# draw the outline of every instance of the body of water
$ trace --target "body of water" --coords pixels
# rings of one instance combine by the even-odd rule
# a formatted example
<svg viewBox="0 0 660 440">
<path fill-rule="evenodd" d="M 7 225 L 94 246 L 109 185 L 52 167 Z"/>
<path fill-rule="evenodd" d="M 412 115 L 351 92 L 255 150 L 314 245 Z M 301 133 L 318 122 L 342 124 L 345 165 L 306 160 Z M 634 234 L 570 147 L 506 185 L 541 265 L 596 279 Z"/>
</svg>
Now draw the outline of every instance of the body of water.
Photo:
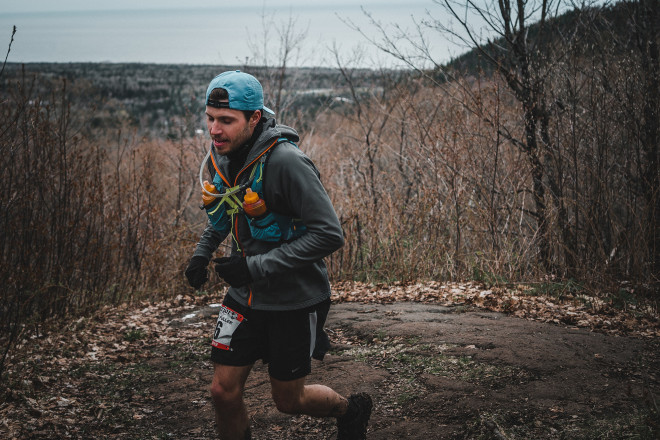
<svg viewBox="0 0 660 440">
<path fill-rule="evenodd" d="M 396 38 L 393 25 L 417 33 L 415 22 L 428 18 L 428 11 L 436 18 L 443 12 L 432 0 L 401 4 L 383 3 L 371 3 L 363 8 L 358 5 L 317 4 L 277 10 L 256 6 L 229 6 L 222 9 L 184 9 L 0 13 L 0 53 L 4 56 L 10 40 L 12 26 L 16 25 L 18 30 L 9 55 L 9 62 L 124 62 L 194 64 L 264 64 L 264 53 L 268 64 L 277 64 L 281 58 L 282 36 L 288 34 L 300 39 L 289 61 L 290 66 L 337 66 L 333 46 L 344 64 L 365 67 L 391 67 L 400 64 L 368 42 L 368 38 L 382 40 L 382 34 L 370 20 L 376 20 L 389 30 L 389 37 Z M 427 31 L 426 35 L 434 57 L 443 63 L 462 51 L 451 46 L 439 32 Z M 349 22 L 361 29 L 367 37 L 352 28 Z"/>
</svg>

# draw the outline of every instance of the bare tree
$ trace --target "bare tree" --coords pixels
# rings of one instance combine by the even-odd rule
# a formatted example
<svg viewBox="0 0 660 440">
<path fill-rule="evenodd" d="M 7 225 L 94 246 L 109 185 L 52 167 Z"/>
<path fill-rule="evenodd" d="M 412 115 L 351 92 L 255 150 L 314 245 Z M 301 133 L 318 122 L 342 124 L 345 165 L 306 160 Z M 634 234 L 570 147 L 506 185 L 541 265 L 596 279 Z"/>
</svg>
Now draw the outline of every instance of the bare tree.
<svg viewBox="0 0 660 440">
<path fill-rule="evenodd" d="M 557 222 L 563 238 L 568 239 L 568 221 L 560 186 L 560 171 L 556 169 L 558 147 L 550 136 L 550 124 L 552 108 L 548 86 L 552 66 L 562 58 L 562 52 L 556 45 L 567 42 L 559 39 L 553 20 L 561 9 L 561 0 L 522 1 L 500 0 L 483 4 L 470 0 L 462 6 L 453 0 L 443 0 L 442 4 L 460 24 L 465 33 L 463 38 L 467 39 L 504 80 L 521 106 L 524 125 L 523 138 L 508 136 L 510 140 L 524 152 L 530 165 L 532 181 L 532 192 L 535 208 L 532 215 L 536 218 L 539 259 L 543 267 L 552 269 L 550 218 L 548 195 L 557 209 Z M 470 15 L 481 19 L 493 37 L 485 41 L 465 18 Z M 573 252 L 565 252 L 566 267 L 574 267 Z"/>
<path fill-rule="evenodd" d="M 264 8 L 261 15 L 262 29 L 261 35 L 250 33 L 248 45 L 253 54 L 247 58 L 246 63 L 259 70 L 260 78 L 269 99 L 270 106 L 278 116 L 278 120 L 285 121 L 291 116 L 290 111 L 297 97 L 296 93 L 292 90 L 295 84 L 296 89 L 304 88 L 305 84 L 301 80 L 301 72 L 296 69 L 291 69 L 291 65 L 304 63 L 304 43 L 307 37 L 308 27 L 302 26 L 292 14 L 288 15 L 286 21 L 280 22 L 277 15 L 273 13 L 268 14 Z"/>
<path fill-rule="evenodd" d="M 650 263 L 657 282 L 660 280 L 660 173 L 658 169 L 660 138 L 660 3 L 656 0 L 640 0 L 633 2 L 633 28 L 641 61 L 640 66 L 643 73 L 643 86 L 644 94 L 642 128 L 642 147 L 645 160 L 641 172 L 643 184 L 643 191 L 646 204 L 648 223 L 647 241 L 649 248 Z"/>
<path fill-rule="evenodd" d="M 535 209 L 527 212 L 535 218 L 538 255 L 539 263 L 547 269 L 553 269 L 551 243 L 551 217 L 549 200 L 556 204 L 558 212 L 557 220 L 563 235 L 567 235 L 567 214 L 562 200 L 557 170 L 553 169 L 557 148 L 550 135 L 550 119 L 552 107 L 547 88 L 548 75 L 562 53 L 557 46 L 553 19 L 558 15 L 562 5 L 561 0 L 516 1 L 506 0 L 475 1 L 435 0 L 458 24 L 458 29 L 429 15 L 428 19 L 418 23 L 417 34 L 409 35 L 396 25 L 393 33 L 373 19 L 371 23 L 380 30 L 382 39 L 370 41 L 381 49 L 417 70 L 440 87 L 449 79 L 455 84 L 463 84 L 458 95 L 449 92 L 450 88 L 444 87 L 449 99 L 459 99 L 467 110 L 481 118 L 497 130 L 498 135 L 519 148 L 526 156 L 531 172 L 531 193 Z M 480 95 L 474 93 L 470 86 L 436 61 L 424 36 L 424 26 L 453 37 L 467 47 L 475 48 L 479 54 L 505 82 L 515 98 L 521 104 L 523 128 L 521 136 L 501 124 L 496 109 L 483 108 Z M 572 261 L 572 255 L 569 251 L 564 257 Z M 429 61 L 434 70 L 428 70 Z M 403 50 L 405 44 L 409 49 Z"/>
</svg>

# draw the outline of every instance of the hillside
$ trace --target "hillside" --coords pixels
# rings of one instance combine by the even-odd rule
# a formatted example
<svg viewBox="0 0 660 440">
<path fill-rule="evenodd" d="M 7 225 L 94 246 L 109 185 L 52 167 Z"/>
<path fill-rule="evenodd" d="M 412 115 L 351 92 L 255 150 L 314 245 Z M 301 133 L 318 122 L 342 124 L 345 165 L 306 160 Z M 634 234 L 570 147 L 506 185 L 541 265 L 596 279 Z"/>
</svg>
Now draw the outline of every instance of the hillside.
<svg viewBox="0 0 660 440">
<path fill-rule="evenodd" d="M 526 37 L 530 43 L 530 47 L 537 47 L 542 51 L 550 47 L 563 48 L 569 38 L 580 43 L 578 48 L 583 48 L 583 56 L 588 51 L 600 46 L 604 42 L 618 41 L 618 56 L 624 56 L 626 49 L 635 43 L 630 20 L 633 6 L 629 2 L 620 1 L 600 7 L 594 7 L 582 9 L 573 9 L 549 20 L 546 27 L 551 32 L 543 34 L 547 37 L 542 41 L 538 40 L 539 27 L 538 23 L 529 23 L 529 31 Z M 459 72 L 466 75 L 481 76 L 491 76 L 494 70 L 494 64 L 488 61 L 488 56 L 495 60 L 502 60 L 506 59 L 504 36 L 496 39 L 491 40 L 481 48 L 474 48 L 456 57 L 443 66 L 444 70 Z"/>
</svg>

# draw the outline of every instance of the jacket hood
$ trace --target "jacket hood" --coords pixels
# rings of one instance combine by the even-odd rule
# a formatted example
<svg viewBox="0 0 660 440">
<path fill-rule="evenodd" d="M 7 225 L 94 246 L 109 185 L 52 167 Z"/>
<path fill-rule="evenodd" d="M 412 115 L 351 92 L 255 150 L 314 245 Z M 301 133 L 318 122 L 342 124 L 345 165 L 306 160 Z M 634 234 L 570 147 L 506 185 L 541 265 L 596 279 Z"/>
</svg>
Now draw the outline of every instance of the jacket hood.
<svg viewBox="0 0 660 440">
<path fill-rule="evenodd" d="M 283 137 L 295 143 L 300 140 L 299 136 L 296 130 L 286 125 L 278 124 L 274 118 L 264 117 L 262 123 L 264 124 L 262 132 L 255 142 L 248 157 L 247 162 L 250 163 L 253 156 L 260 156 L 264 149 L 268 148 L 275 139 Z"/>
</svg>

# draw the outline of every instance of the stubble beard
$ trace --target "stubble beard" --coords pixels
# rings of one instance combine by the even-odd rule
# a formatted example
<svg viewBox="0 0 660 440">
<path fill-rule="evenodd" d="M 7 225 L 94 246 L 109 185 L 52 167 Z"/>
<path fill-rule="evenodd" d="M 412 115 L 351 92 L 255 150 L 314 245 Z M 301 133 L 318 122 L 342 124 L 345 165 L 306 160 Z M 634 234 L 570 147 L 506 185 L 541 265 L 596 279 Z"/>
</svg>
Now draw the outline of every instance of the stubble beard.
<svg viewBox="0 0 660 440">
<path fill-rule="evenodd" d="M 252 135 L 249 124 L 234 138 L 234 142 L 232 142 L 224 152 L 217 151 L 219 155 L 225 156 L 230 154 L 240 149 L 244 145 L 248 142 Z"/>
</svg>

